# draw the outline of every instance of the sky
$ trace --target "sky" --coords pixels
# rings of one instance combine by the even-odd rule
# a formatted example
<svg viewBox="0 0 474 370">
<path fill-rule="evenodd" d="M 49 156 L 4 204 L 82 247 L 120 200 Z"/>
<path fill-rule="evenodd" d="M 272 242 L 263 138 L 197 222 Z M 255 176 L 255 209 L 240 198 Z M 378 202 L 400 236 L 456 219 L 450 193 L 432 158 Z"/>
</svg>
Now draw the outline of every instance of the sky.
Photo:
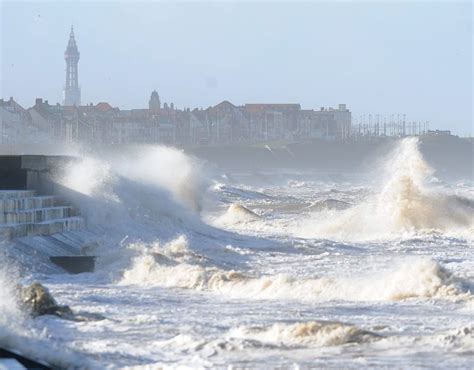
<svg viewBox="0 0 474 370">
<path fill-rule="evenodd" d="M 238 105 L 249 103 L 300 103 L 305 110 L 346 103 L 356 122 L 364 114 L 406 114 L 407 120 L 430 121 L 430 128 L 449 129 L 462 136 L 473 134 L 472 2 L 464 2 L 273 2 L 269 1 L 253 2 L 165 2 L 63 1 L 49 2 L 1 1 L 1 97 L 12 97 L 25 107 L 33 106 L 35 97 L 42 97 L 52 103 L 61 102 L 65 75 L 64 53 L 72 23 L 80 53 L 79 74 L 83 104 L 106 101 L 123 109 L 147 107 L 150 91 L 157 89 L 162 102 L 173 102 L 178 107 L 207 107 L 226 100 Z"/>
</svg>

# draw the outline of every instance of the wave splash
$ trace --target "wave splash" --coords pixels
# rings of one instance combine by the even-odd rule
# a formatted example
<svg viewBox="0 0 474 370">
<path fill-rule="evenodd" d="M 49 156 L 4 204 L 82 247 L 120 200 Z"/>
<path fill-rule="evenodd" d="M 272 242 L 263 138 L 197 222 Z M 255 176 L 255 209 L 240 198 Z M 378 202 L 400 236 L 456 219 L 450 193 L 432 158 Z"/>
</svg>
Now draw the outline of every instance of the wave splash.
<svg viewBox="0 0 474 370">
<path fill-rule="evenodd" d="M 31 359 L 45 361 L 54 368 L 70 368 L 74 367 L 83 368 L 91 368 L 94 364 L 77 351 L 72 350 L 67 344 L 65 347 L 64 342 L 48 341 L 50 334 L 40 326 L 35 323 L 22 308 L 19 301 L 17 284 L 20 280 L 18 272 L 11 266 L 6 264 L 1 254 L 0 257 L 0 347 L 6 349 L 13 350 Z"/>
<path fill-rule="evenodd" d="M 171 194 L 174 200 L 184 206 L 197 211 L 200 207 L 203 187 L 205 183 L 203 171 L 198 161 L 186 155 L 182 151 L 172 148 L 160 146 L 142 146 L 128 150 L 126 154 L 119 154 L 100 156 L 86 156 L 68 166 L 63 176 L 59 179 L 59 183 L 69 189 L 85 195 L 105 198 L 110 200 L 121 201 L 116 188 L 120 186 L 120 181 L 126 180 L 143 185 L 163 190 Z"/>
<path fill-rule="evenodd" d="M 225 213 L 214 221 L 214 225 L 223 227 L 232 226 L 242 224 L 247 224 L 258 220 L 262 218 L 257 214 L 243 205 L 238 203 L 234 203 L 230 205 Z"/>
<path fill-rule="evenodd" d="M 429 184 L 433 179 L 433 171 L 425 161 L 418 147 L 418 139 L 414 138 L 403 139 L 389 159 L 385 161 L 382 172 L 387 180 L 379 193 L 369 198 L 362 203 L 346 210 L 323 212 L 312 219 L 310 223 L 305 223 L 298 233 L 305 237 L 324 237 L 348 240 L 365 240 L 409 233 L 428 232 L 434 232 L 453 233 L 457 235 L 466 236 L 470 235 L 474 229 L 474 221 L 472 216 L 474 209 L 474 202 L 470 199 L 442 193 L 431 188 Z"/>
<path fill-rule="evenodd" d="M 374 340 L 381 339 L 378 335 L 359 328 L 353 325 L 336 322 L 309 321 L 289 324 L 285 323 L 277 323 L 267 327 L 253 326 L 240 326 L 230 331 L 229 337 L 234 338 L 256 340 L 262 343 L 280 346 L 291 347 L 315 347 L 334 346 L 349 343 L 362 343 Z"/>
<path fill-rule="evenodd" d="M 336 300 L 359 301 L 396 301 L 412 298 L 469 299 L 473 296 L 464 287 L 462 282 L 434 260 L 425 258 L 408 258 L 390 270 L 380 271 L 374 275 L 345 278 L 320 277 L 312 278 L 301 278 L 284 275 L 266 275 L 258 277 L 240 271 L 219 269 L 213 266 L 209 267 L 206 258 L 189 250 L 185 238 L 181 237 L 162 247 L 144 248 L 142 253 L 133 259 L 131 267 L 125 271 L 119 283 L 127 285 L 156 286 L 210 291 L 234 298 L 269 299 L 283 299 L 307 301 L 325 301 Z M 171 251 L 178 249 L 180 253 Z"/>
</svg>

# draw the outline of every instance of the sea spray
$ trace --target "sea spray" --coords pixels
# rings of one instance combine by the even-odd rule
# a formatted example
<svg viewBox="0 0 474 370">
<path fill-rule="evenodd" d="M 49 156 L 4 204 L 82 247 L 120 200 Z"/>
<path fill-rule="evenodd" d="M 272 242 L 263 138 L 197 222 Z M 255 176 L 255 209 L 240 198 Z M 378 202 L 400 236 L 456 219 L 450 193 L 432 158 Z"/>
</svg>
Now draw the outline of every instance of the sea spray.
<svg viewBox="0 0 474 370">
<path fill-rule="evenodd" d="M 5 263 L 4 256 L 0 255 L 0 348 L 12 350 L 34 360 L 42 361 L 55 368 L 89 368 L 93 367 L 93 362 L 86 358 L 76 351 L 69 349 L 67 345 L 51 340 L 50 334 L 41 324 L 37 324 L 34 319 L 28 316 L 26 310 L 21 306 L 19 290 L 20 292 L 21 280 L 19 273 L 11 263 Z"/>
<path fill-rule="evenodd" d="M 114 169 L 122 176 L 141 183 L 165 189 L 171 193 L 176 201 L 194 210 L 201 210 L 203 198 L 207 184 L 204 167 L 198 159 L 188 156 L 183 152 L 174 148 L 162 146 L 140 146 L 130 151 L 125 155 L 119 155 L 109 159 L 112 164 Z"/>
<path fill-rule="evenodd" d="M 242 326 L 232 329 L 228 335 L 231 338 L 235 338 L 256 340 L 262 343 L 288 347 L 317 347 L 341 345 L 348 343 L 364 343 L 382 338 L 375 334 L 352 325 L 338 322 L 326 322 L 310 321 L 308 322 L 286 323 L 277 323 L 268 327 L 250 326 Z"/>
<path fill-rule="evenodd" d="M 234 203 L 229 206 L 227 210 L 222 216 L 217 219 L 213 221 L 213 224 L 217 226 L 231 226 L 237 224 L 242 224 L 255 221 L 260 219 L 260 216 L 253 212 L 253 211 L 242 205 L 237 203 Z"/>
<path fill-rule="evenodd" d="M 130 268 L 125 271 L 120 284 L 135 284 L 143 286 L 155 286 L 204 290 L 222 294 L 232 298 L 273 299 L 284 299 L 308 301 L 326 301 L 337 300 L 360 301 L 394 301 L 412 298 L 472 299 L 471 294 L 463 288 L 462 280 L 455 277 L 437 262 L 429 258 L 409 257 L 394 263 L 392 268 L 378 271 L 369 275 L 361 275 L 349 277 L 307 277 L 303 278 L 280 274 L 274 275 L 253 276 L 241 271 L 223 270 L 208 264 L 199 256 L 189 250 L 185 239 L 180 238 L 163 247 L 141 248 L 143 252 L 135 257 Z M 179 254 L 169 252 L 175 244 L 179 245 Z"/>
<path fill-rule="evenodd" d="M 467 237 L 473 229 L 473 220 L 474 204 L 471 200 L 440 192 L 430 187 L 429 183 L 432 179 L 433 171 L 424 160 L 418 148 L 418 140 L 414 138 L 409 138 L 401 141 L 399 145 L 386 160 L 381 172 L 385 180 L 381 190 L 354 207 L 340 211 L 330 211 L 315 213 L 310 220 L 297 227 L 296 233 L 304 237 L 313 237 L 330 238 L 342 240 L 366 240 L 390 237 L 398 237 L 402 235 L 423 232 L 448 232 Z"/>
<path fill-rule="evenodd" d="M 159 146 L 142 146 L 130 151 L 125 155 L 91 155 L 77 159 L 65 168 L 64 172 L 58 179 L 59 184 L 75 192 L 92 197 L 106 199 L 121 202 L 125 201 L 117 194 L 117 189 L 124 180 L 171 194 L 175 201 L 186 207 L 197 210 L 201 207 L 201 200 L 205 191 L 206 182 L 203 170 L 198 160 L 187 156 L 181 151 L 171 148 Z"/>
<path fill-rule="evenodd" d="M 139 242 L 145 245 L 157 244 L 171 240 L 184 233 L 194 233 L 205 234 L 209 228 L 201 220 L 198 212 L 205 201 L 207 186 L 206 174 L 199 161 L 186 155 L 180 150 L 159 146 L 135 146 L 123 154 L 102 153 L 101 155 L 93 154 L 72 161 L 58 178 L 61 191 L 86 220 L 88 230 L 100 237 L 93 241 L 95 248 L 93 253 L 98 256 L 96 261 L 97 273 L 105 279 L 114 280 L 128 265 L 134 253 L 126 246 Z M 217 242 L 213 241 L 206 246 L 212 247 Z"/>
<path fill-rule="evenodd" d="M 63 193 L 80 211 L 87 221 L 89 227 L 110 230 L 121 240 L 125 235 L 130 235 L 130 241 L 134 240 L 133 236 L 144 239 L 165 238 L 182 228 L 183 219 L 190 225 L 199 218 L 192 215 L 201 208 L 206 192 L 206 180 L 198 162 L 176 149 L 158 146 L 139 146 L 131 150 L 125 155 L 92 155 L 74 160 L 57 179 Z"/>
<path fill-rule="evenodd" d="M 99 196 L 116 200 L 116 198 L 112 190 L 113 183 L 116 179 L 114 178 L 110 164 L 103 160 L 93 157 L 84 157 L 73 160 L 65 167 L 64 172 L 58 180 L 61 185 L 71 190 L 91 197 L 95 196 Z"/>
<path fill-rule="evenodd" d="M 2 332 L 4 333 L 8 328 L 21 326 L 25 318 L 25 316 L 21 310 L 19 305 L 17 284 L 19 280 L 19 274 L 11 263 L 5 259 L 7 258 L 0 254 L 0 260 L 1 264 L 0 271 L 0 337 Z"/>
<path fill-rule="evenodd" d="M 237 184 L 216 189 L 221 201 L 214 209 L 218 217 L 233 203 L 242 204 L 264 217 L 239 218 L 240 210 L 233 209 L 229 214 L 231 233 L 205 225 L 192 205 L 160 183 L 123 174 L 112 158 L 94 156 L 96 160 L 105 162 L 106 176 L 97 173 L 98 182 L 80 194 L 92 202 L 79 202 L 80 207 L 95 207 L 93 216 L 103 211 L 107 218 L 97 217 L 101 248 L 94 251 L 99 257 L 95 274 L 47 276 L 44 282 L 59 301 L 78 309 L 90 309 L 105 314 L 105 321 L 86 323 L 63 323 L 52 317 L 42 317 L 35 322 L 43 345 L 42 353 L 59 356 L 63 354 L 51 343 L 60 343 L 83 352 L 101 363 L 98 367 L 159 366 L 204 363 L 210 368 L 230 364 L 254 367 L 301 366 L 326 366 L 328 358 L 335 367 L 352 366 L 356 357 L 361 364 L 376 363 L 382 366 L 405 366 L 408 358 L 420 359 L 419 353 L 427 353 L 428 366 L 466 367 L 469 363 L 472 331 L 467 329 L 472 312 L 472 260 L 466 240 L 449 236 L 447 232 L 423 229 L 381 234 L 382 240 L 363 242 L 326 240 L 294 237 L 292 223 L 307 219 L 310 209 L 278 208 L 280 204 L 299 204 L 332 198 L 354 204 L 375 202 L 388 184 L 389 177 L 385 177 L 384 186 L 371 197 L 347 176 L 347 184 L 307 182 L 296 190 L 286 186 L 272 185 L 244 188 Z M 441 194 L 453 201 L 454 207 L 470 207 L 464 189 L 455 200 L 446 193 L 453 190 L 443 183 L 432 184 L 429 172 L 425 181 L 411 181 L 425 193 Z M 370 239 L 378 236 L 372 224 L 368 231 L 354 228 L 349 232 Z M 365 327 L 387 337 L 375 343 L 372 336 L 359 335 Z M 262 212 L 259 203 L 276 210 Z M 331 214 L 323 209 L 317 210 L 326 217 Z M 339 223 L 338 233 L 344 232 Z"/>
</svg>

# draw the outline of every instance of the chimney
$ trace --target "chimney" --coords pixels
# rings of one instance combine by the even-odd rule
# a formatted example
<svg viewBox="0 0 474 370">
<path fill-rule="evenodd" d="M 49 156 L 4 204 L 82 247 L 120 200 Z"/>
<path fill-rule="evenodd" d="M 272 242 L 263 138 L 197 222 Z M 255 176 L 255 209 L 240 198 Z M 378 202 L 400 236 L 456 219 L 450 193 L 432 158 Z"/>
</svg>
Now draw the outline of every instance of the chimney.
<svg viewBox="0 0 474 370">
<path fill-rule="evenodd" d="M 35 106 L 39 106 L 42 105 L 43 102 L 42 98 L 36 98 L 35 102 Z"/>
</svg>

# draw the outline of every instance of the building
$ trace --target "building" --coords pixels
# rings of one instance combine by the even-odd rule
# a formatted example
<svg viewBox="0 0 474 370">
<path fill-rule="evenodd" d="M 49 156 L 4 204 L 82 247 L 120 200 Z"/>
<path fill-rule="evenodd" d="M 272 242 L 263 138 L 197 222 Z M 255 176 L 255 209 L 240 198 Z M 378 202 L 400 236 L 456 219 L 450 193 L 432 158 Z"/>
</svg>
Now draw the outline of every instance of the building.
<svg viewBox="0 0 474 370">
<path fill-rule="evenodd" d="M 300 104 L 245 104 L 244 109 L 246 115 L 250 123 L 250 137 L 254 138 L 258 141 L 266 141 L 288 139 L 293 140 L 298 130 L 298 126 L 301 110 Z"/>
<path fill-rule="evenodd" d="M 66 82 L 64 88 L 64 95 L 63 106 L 79 106 L 81 103 L 81 93 L 78 80 L 78 63 L 80 56 L 77 46 L 74 33 L 73 27 L 72 26 L 68 43 L 66 50 L 64 54 L 66 63 Z"/>
<path fill-rule="evenodd" d="M 11 97 L 9 100 L 0 99 L 0 143 L 21 143 L 28 139 L 28 131 L 30 127 L 29 121 L 29 117 L 26 110 L 22 107 Z"/>
<path fill-rule="evenodd" d="M 19 106 L 12 98 L 8 101 L 0 100 L 1 142 L 55 142 L 78 143 L 96 145 L 130 143 L 163 143 L 173 145 L 205 145 L 243 143 L 255 143 L 271 141 L 288 141 L 312 139 L 335 140 L 345 140 L 351 135 L 351 113 L 344 104 L 339 104 L 338 109 L 328 108 L 302 110 L 301 104 L 257 104 L 253 103 L 237 106 L 226 100 L 206 109 L 176 109 L 173 103 L 162 103 L 157 91 L 153 90 L 149 99 L 147 108 L 121 110 L 104 101 L 97 104 L 81 105 L 81 94 L 78 75 L 78 64 L 80 56 L 72 26 L 64 55 L 66 63 L 66 75 L 63 104 L 52 105 L 40 98 L 36 99 L 35 105 L 26 110 Z"/>
<path fill-rule="evenodd" d="M 40 98 L 36 99 L 35 105 L 26 110 L 19 106 L 12 98 L 8 101 L 0 100 L 1 134 L 1 142 L 44 142 L 78 143 L 88 145 L 103 145 L 137 143 L 179 145 L 220 145 L 240 143 L 258 143 L 274 141 L 296 141 L 316 139 L 325 140 L 347 140 L 351 132 L 351 113 L 344 104 L 340 104 L 337 109 L 324 107 L 319 110 L 308 109 L 302 110 L 300 104 L 248 104 L 237 106 L 226 100 L 206 109 L 177 109 L 173 103 L 161 103 L 158 93 L 155 89 L 151 94 L 146 108 L 122 110 L 106 102 L 84 105 L 52 105 Z"/>
<path fill-rule="evenodd" d="M 249 124 L 246 116 L 243 110 L 228 101 L 222 101 L 222 102 L 205 110 L 205 121 L 207 124 L 209 142 L 223 144 L 240 142 L 248 138 L 248 132 Z"/>
<path fill-rule="evenodd" d="M 66 118 L 64 107 L 58 104 L 54 105 L 50 105 L 48 101 L 44 101 L 40 98 L 37 98 L 34 106 L 28 109 L 32 125 L 44 134 L 42 136 L 48 141 L 55 141 L 59 142 L 64 141 L 73 141 L 72 137 L 67 140 L 65 132 L 66 132 L 65 124 Z"/>
<path fill-rule="evenodd" d="M 105 138 L 106 143 L 122 144 L 123 143 L 157 143 L 159 139 L 159 128 L 157 119 L 153 119 L 150 115 L 148 109 L 132 109 L 130 110 L 120 110 L 116 112 L 113 117 L 112 130 L 108 132 Z"/>
<path fill-rule="evenodd" d="M 346 108 L 346 104 L 339 104 L 337 109 L 331 108 L 328 109 L 331 114 L 332 112 L 333 119 L 335 123 L 336 131 L 336 138 L 344 140 L 349 138 L 351 134 L 351 112 Z"/>
<path fill-rule="evenodd" d="M 299 117 L 298 129 L 296 137 L 301 140 L 308 139 L 342 140 L 345 140 L 349 138 L 351 134 L 351 112 L 347 109 L 345 104 L 339 104 L 338 109 L 321 107 L 320 110 L 301 110 Z"/>
</svg>

